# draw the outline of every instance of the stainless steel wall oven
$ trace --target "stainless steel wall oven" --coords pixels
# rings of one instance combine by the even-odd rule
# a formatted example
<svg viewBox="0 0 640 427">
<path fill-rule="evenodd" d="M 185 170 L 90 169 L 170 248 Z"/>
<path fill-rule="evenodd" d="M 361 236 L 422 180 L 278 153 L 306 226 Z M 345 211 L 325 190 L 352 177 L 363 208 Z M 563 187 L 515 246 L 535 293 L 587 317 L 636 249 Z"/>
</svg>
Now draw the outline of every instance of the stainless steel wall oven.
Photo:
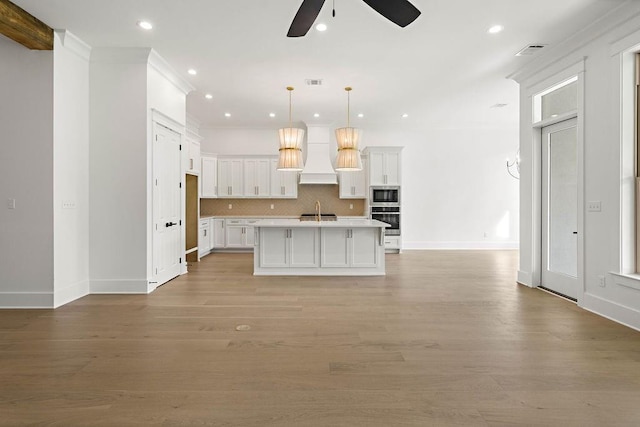
<svg viewBox="0 0 640 427">
<path fill-rule="evenodd" d="M 379 220 L 386 223 L 391 226 L 385 229 L 386 235 L 395 236 L 393 235 L 400 236 L 401 225 L 400 206 L 396 205 L 397 206 L 371 206 L 371 219 Z"/>
</svg>

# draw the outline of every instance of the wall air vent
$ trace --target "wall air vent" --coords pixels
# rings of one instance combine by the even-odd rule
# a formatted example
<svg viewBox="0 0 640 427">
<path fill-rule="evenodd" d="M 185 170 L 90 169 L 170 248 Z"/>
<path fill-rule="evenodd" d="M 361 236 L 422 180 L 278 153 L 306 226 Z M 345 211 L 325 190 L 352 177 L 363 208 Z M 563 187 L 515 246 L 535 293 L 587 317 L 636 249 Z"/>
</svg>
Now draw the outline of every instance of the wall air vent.
<svg viewBox="0 0 640 427">
<path fill-rule="evenodd" d="M 313 86 L 321 86 L 322 84 L 322 79 L 305 79 L 306 85 Z"/>
<path fill-rule="evenodd" d="M 543 44 L 533 44 L 525 47 L 517 53 L 516 54 L 515 56 L 530 56 L 538 52 L 547 46 Z"/>
</svg>

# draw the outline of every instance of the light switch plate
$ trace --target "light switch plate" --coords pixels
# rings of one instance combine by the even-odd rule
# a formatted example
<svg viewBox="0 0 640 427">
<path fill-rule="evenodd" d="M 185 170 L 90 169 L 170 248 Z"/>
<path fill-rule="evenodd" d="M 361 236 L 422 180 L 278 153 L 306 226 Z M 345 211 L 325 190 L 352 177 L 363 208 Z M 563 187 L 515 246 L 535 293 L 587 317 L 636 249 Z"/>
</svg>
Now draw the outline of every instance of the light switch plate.
<svg viewBox="0 0 640 427">
<path fill-rule="evenodd" d="M 10 198 L 11 199 L 7 199 L 7 208 L 10 209 L 16 209 L 16 199 Z"/>
</svg>

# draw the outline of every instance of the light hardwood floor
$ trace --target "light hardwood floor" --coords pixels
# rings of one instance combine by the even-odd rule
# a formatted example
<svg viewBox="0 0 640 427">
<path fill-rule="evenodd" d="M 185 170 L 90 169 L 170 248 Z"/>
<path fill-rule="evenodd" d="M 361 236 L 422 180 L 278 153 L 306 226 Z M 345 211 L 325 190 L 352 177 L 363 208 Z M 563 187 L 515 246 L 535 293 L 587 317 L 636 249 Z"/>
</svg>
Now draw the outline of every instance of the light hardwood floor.
<svg viewBox="0 0 640 427">
<path fill-rule="evenodd" d="M 417 251 L 387 256 L 387 277 L 366 278 L 253 277 L 251 254 L 213 254 L 190 268 L 190 273 L 174 280 L 149 295 L 90 296 L 55 310 L 0 310 L 0 425 L 111 426 L 143 425 L 286 426 L 640 426 L 640 333 L 578 308 L 574 304 L 541 291 L 516 285 L 517 252 L 513 251 Z M 238 325 L 249 325 L 250 331 L 236 331 Z"/>
</svg>

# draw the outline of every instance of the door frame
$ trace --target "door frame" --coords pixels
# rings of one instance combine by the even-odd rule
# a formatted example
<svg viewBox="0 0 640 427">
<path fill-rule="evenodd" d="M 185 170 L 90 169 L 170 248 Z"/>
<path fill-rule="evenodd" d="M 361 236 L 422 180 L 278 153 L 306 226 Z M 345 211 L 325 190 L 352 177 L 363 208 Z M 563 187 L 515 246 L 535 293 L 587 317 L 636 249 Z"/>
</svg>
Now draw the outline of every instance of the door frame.
<svg viewBox="0 0 640 427">
<path fill-rule="evenodd" d="M 148 293 L 159 287 L 153 268 L 154 246 L 154 226 L 155 214 L 153 210 L 154 202 L 153 195 L 154 191 L 153 187 L 154 173 L 154 146 L 153 142 L 156 124 L 162 126 L 180 135 L 180 180 L 181 184 L 180 195 L 180 219 L 182 222 L 180 229 L 180 240 L 181 256 L 182 260 L 180 268 L 180 274 L 187 274 L 187 264 L 185 252 L 186 242 L 185 224 L 186 212 L 186 208 L 185 204 L 186 198 L 185 167 L 186 152 L 185 141 L 186 127 L 158 110 L 152 108 L 150 111 L 148 125 L 148 133 L 150 140 L 147 145 L 148 149 L 147 176 L 148 187 L 147 196 L 147 219 L 148 229 L 147 242 L 149 250 L 147 252 L 147 263 Z"/>
<path fill-rule="evenodd" d="M 536 108 L 536 98 L 548 92 L 553 88 L 575 78 L 577 82 L 577 109 L 550 119 L 537 121 L 533 120 L 531 132 L 532 141 L 531 150 L 528 156 L 531 161 L 531 190 L 532 245 L 531 252 L 532 260 L 531 287 L 539 287 L 541 283 L 543 261 L 542 242 L 542 128 L 573 118 L 577 119 L 577 214 L 577 305 L 582 306 L 585 291 L 584 264 L 584 223 L 585 201 L 584 170 L 585 157 L 584 150 L 584 61 L 567 68 L 562 72 L 527 89 L 532 110 Z M 521 194 L 527 194 L 527 191 L 521 190 Z"/>
</svg>

